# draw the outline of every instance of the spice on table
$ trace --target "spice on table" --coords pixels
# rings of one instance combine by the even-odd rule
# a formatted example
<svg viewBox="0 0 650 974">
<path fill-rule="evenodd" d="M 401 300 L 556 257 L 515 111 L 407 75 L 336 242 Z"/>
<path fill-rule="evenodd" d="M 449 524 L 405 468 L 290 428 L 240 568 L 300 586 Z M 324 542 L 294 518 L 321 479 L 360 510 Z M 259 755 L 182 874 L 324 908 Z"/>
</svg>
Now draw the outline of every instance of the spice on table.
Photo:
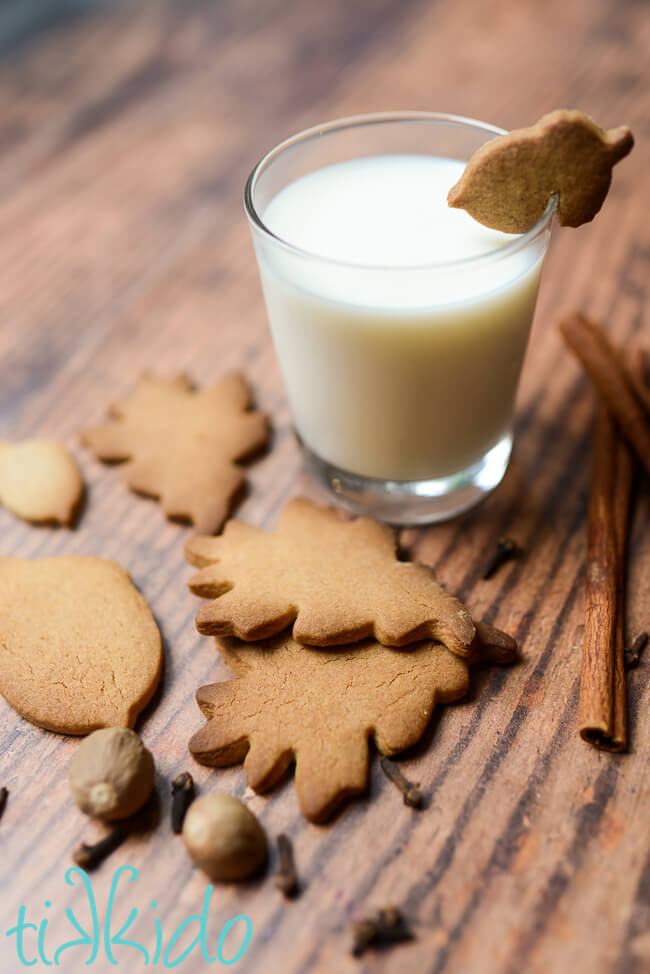
<svg viewBox="0 0 650 974">
<path fill-rule="evenodd" d="M 626 685 L 624 667 L 623 603 L 624 589 L 624 566 L 633 470 L 633 459 L 605 404 L 601 404 L 597 413 L 591 492 L 589 510 L 586 588 L 586 607 L 579 708 L 579 730 L 583 739 L 602 749 L 621 752 L 627 748 Z"/>
<path fill-rule="evenodd" d="M 635 390 L 640 380 L 631 378 L 631 370 L 623 353 L 613 346 L 601 326 L 579 313 L 574 313 L 563 319 L 558 326 L 565 340 L 582 364 L 610 409 L 623 435 L 645 468 L 650 474 L 650 422 Z"/>
<path fill-rule="evenodd" d="M 74 850 L 73 859 L 76 865 L 85 870 L 92 870 L 98 866 L 116 849 L 127 839 L 128 831 L 119 827 L 114 829 L 103 839 L 92 845 L 82 843 Z"/>
<path fill-rule="evenodd" d="M 517 556 L 520 550 L 518 544 L 514 539 L 507 537 L 500 537 L 494 551 L 487 561 L 482 574 L 483 579 L 490 579 L 502 565 L 509 560 Z"/>
<path fill-rule="evenodd" d="M 120 846 L 131 835 L 149 833 L 155 828 L 159 820 L 159 798 L 155 788 L 143 806 L 127 818 L 122 819 L 105 837 L 94 844 L 81 843 L 74 851 L 73 856 L 75 863 L 85 869 L 93 869 L 100 865 L 107 856 Z"/>
<path fill-rule="evenodd" d="M 642 632 L 635 638 L 629 647 L 625 649 L 624 658 L 625 666 L 630 669 L 637 667 L 642 654 L 647 645 L 650 638 L 647 632 Z"/>
<path fill-rule="evenodd" d="M 257 818 L 241 800 L 226 793 L 214 793 L 201 796 L 192 803 L 185 817 L 182 833 L 188 853 L 198 867 L 204 870 L 211 879 L 223 882 L 242 880 L 257 872 L 266 861 L 268 852 L 266 836 Z"/>
<path fill-rule="evenodd" d="M 387 757 L 381 755 L 380 760 L 381 768 L 386 776 L 398 789 L 402 793 L 404 804 L 413 808 L 422 808 L 423 798 L 419 783 L 413 783 L 406 778 L 398 765 Z"/>
<path fill-rule="evenodd" d="M 193 778 L 189 772 L 183 772 L 174 779 L 171 786 L 172 800 L 171 819 L 173 832 L 177 834 L 181 834 L 185 815 L 195 796 L 195 791 Z"/>
<path fill-rule="evenodd" d="M 0 820 L 2 817 L 7 804 L 9 793 L 8 789 L 4 786 L 0 788 Z"/>
<path fill-rule="evenodd" d="M 629 355 L 630 369 L 629 376 L 635 393 L 639 401 L 646 411 L 650 416 L 650 387 L 647 380 L 648 362 L 648 355 L 646 350 L 640 346 L 635 346 L 630 351 Z"/>
<path fill-rule="evenodd" d="M 143 807 L 152 793 L 154 777 L 154 762 L 151 754 L 134 731 L 121 727 L 112 727 L 95 731 L 85 738 L 79 746 L 71 762 L 69 774 L 70 789 L 77 804 L 84 813 L 105 821 L 127 818 Z"/>
<path fill-rule="evenodd" d="M 299 893 L 299 886 L 295 866 L 292 844 L 290 839 L 286 834 L 280 833 L 277 838 L 279 861 L 278 871 L 275 877 L 275 885 L 283 894 L 287 898 L 293 898 Z"/>
<path fill-rule="evenodd" d="M 389 906 L 373 913 L 352 924 L 353 940 L 351 950 L 353 956 L 360 957 L 369 946 L 380 946 L 413 940 L 413 935 L 398 908 Z"/>
</svg>

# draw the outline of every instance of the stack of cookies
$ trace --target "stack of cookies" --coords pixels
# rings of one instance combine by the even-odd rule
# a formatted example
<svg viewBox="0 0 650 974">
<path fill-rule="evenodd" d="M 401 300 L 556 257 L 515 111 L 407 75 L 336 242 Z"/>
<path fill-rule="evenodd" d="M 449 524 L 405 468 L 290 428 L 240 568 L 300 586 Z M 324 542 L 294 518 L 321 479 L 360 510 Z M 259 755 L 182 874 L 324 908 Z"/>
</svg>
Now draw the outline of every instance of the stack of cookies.
<svg viewBox="0 0 650 974">
<path fill-rule="evenodd" d="M 222 766 L 243 761 L 249 784 L 258 792 L 271 788 L 294 761 L 299 805 L 308 820 L 324 822 L 345 799 L 366 789 L 369 769 L 368 739 L 372 738 L 381 754 L 391 756 L 415 744 L 424 732 L 436 703 L 456 700 L 468 690 L 468 664 L 478 659 L 511 660 L 517 651 L 513 639 L 498 630 L 473 621 L 466 607 L 442 589 L 428 566 L 397 561 L 393 531 L 368 517 L 345 522 L 337 513 L 296 498 L 286 505 L 274 534 L 237 520 L 228 521 L 221 537 L 197 537 L 187 542 L 186 558 L 201 570 L 189 582 L 191 591 L 210 600 L 196 616 L 199 632 L 217 637 L 218 650 L 237 678 L 199 689 L 196 699 L 209 722 L 189 741 L 192 754 L 202 764 Z"/>
</svg>

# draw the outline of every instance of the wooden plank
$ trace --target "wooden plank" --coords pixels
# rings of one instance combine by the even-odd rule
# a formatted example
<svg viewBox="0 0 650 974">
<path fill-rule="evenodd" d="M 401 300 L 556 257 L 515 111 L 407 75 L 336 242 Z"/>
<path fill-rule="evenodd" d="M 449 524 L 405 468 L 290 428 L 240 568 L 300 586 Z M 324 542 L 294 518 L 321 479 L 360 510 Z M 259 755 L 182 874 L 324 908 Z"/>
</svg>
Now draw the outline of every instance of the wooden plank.
<svg viewBox="0 0 650 974">
<path fill-rule="evenodd" d="M 0 435 L 53 434 L 74 447 L 90 489 L 80 526 L 72 532 L 27 527 L 0 509 L 0 553 L 32 556 L 78 551 L 118 558 L 132 573 L 160 622 L 167 643 L 164 686 L 140 727 L 156 756 L 163 821 L 154 836 L 131 840 L 92 880 L 99 902 L 105 904 L 115 866 L 128 862 L 141 873 L 117 898 L 115 931 L 134 905 L 141 912 L 128 934 L 153 949 L 157 914 L 167 935 L 201 904 L 206 885 L 168 830 L 168 780 L 190 765 L 202 789 L 247 792 L 241 768 L 212 771 L 190 764 L 186 741 L 202 721 L 192 698 L 196 687 L 227 675 L 209 641 L 196 635 L 181 548 L 190 531 L 166 522 L 155 504 L 129 494 L 114 471 L 97 464 L 77 446 L 76 431 L 128 388 L 141 368 L 186 369 L 200 382 L 242 365 L 251 377 L 259 404 L 273 414 L 273 449 L 250 468 L 250 489 L 239 514 L 269 527 L 288 496 L 310 489 L 302 475 L 266 323 L 241 201 L 242 184 L 255 159 L 278 139 L 306 125 L 341 115 L 397 107 L 444 109 L 514 127 L 560 105 L 580 106 L 608 126 L 628 122 L 641 144 L 616 172 L 611 197 L 593 225 L 556 234 L 547 262 L 535 327 L 518 401 L 516 454 L 504 484 L 481 508 L 446 526 L 401 532 L 405 551 L 435 567 L 442 581 L 482 616 L 518 636 L 523 661 L 509 670 L 483 669 L 473 676 L 471 696 L 439 717 L 403 767 L 423 785 L 430 805 L 422 814 L 403 807 L 393 787 L 373 768 L 369 800 L 358 801 L 326 829 L 306 824 L 299 813 L 290 779 L 273 796 L 249 798 L 270 833 L 289 832 L 306 892 L 287 905 L 267 880 L 215 891 L 210 910 L 211 949 L 222 924 L 243 911 L 253 920 L 253 942 L 236 970 L 290 974 L 355 970 L 451 972 L 642 972 L 649 962 L 648 751 L 647 662 L 629 675 L 632 752 L 624 757 L 600 754 L 577 739 L 576 716 L 593 392 L 551 326 L 555 316 L 577 307 L 608 323 L 617 341 L 648 336 L 647 134 L 650 25 L 642 4 L 612 0 L 512 4 L 505 0 L 312 2 L 144 0 L 141 4 L 117 3 L 48 35 L 0 64 L 0 102 L 6 134 L 0 141 Z M 63 882 L 73 847 L 93 831 L 69 802 L 65 771 L 77 743 L 28 726 L 0 700 L 0 779 L 12 792 L 0 829 L 2 929 L 7 931 L 22 903 L 35 922 L 48 915 L 47 952 L 73 935 L 63 914 L 68 905 L 85 918 L 82 891 Z M 347 956 L 349 917 L 385 902 L 402 902 L 418 933 L 414 943 L 358 962 Z M 649 625 L 648 480 L 640 481 L 631 547 L 627 628 L 633 633 Z M 481 556 L 504 530 L 520 539 L 525 554 L 485 583 L 478 575 Z M 134 950 L 120 948 L 123 969 L 140 969 Z M 76 970 L 87 953 L 69 951 L 68 969 Z"/>
</svg>

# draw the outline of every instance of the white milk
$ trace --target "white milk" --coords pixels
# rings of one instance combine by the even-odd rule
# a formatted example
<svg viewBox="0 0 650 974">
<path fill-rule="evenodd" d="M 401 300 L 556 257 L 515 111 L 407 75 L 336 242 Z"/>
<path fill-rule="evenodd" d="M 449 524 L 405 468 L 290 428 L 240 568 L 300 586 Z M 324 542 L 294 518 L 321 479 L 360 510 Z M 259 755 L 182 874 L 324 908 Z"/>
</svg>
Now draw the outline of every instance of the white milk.
<svg viewBox="0 0 650 974">
<path fill-rule="evenodd" d="M 449 476 L 477 462 L 509 432 L 515 394 L 538 289 L 542 259 L 540 248 L 517 248 L 518 238 L 484 228 L 462 211 L 448 208 L 445 197 L 465 166 L 460 161 L 416 155 L 396 155 L 355 159 L 317 170 L 286 186 L 268 205 L 261 217 L 272 234 L 307 253 L 302 256 L 289 248 L 257 248 L 269 318 L 296 428 L 303 441 L 321 458 L 349 472 L 389 480 L 423 480 Z M 475 260 L 493 251 L 491 259 Z"/>
</svg>

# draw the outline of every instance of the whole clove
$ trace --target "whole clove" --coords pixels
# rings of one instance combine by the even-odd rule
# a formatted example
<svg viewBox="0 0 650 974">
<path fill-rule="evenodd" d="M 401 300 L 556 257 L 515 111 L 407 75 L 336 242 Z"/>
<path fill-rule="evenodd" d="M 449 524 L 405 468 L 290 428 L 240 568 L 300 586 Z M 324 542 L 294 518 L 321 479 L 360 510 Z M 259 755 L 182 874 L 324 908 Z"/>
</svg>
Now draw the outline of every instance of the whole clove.
<svg viewBox="0 0 650 974">
<path fill-rule="evenodd" d="M 494 551 L 487 561 L 483 570 L 482 577 L 485 580 L 491 578 L 502 565 L 519 554 L 520 549 L 516 541 L 509 537 L 504 536 L 498 539 L 497 545 Z"/>
<path fill-rule="evenodd" d="M 419 783 L 415 783 L 408 780 L 404 775 L 398 765 L 387 757 L 381 755 L 380 762 L 381 768 L 387 777 L 398 789 L 402 793 L 404 804 L 413 808 L 421 808 L 423 803 L 423 798 Z"/>
<path fill-rule="evenodd" d="M 631 669 L 638 666 L 641 656 L 647 645 L 650 638 L 647 632 L 641 632 L 636 638 L 629 647 L 625 649 L 624 656 L 624 660 L 626 668 Z"/>
<path fill-rule="evenodd" d="M 116 828 L 103 839 L 92 845 L 82 843 L 74 850 L 73 857 L 75 864 L 87 871 L 97 867 L 115 850 L 127 839 L 128 832 L 121 828 Z"/>
<path fill-rule="evenodd" d="M 9 793 L 8 789 L 4 786 L 0 788 L 0 819 L 1 819 L 7 804 Z"/>
<path fill-rule="evenodd" d="M 186 813 L 195 796 L 195 789 L 193 779 L 189 772 L 183 772 L 174 779 L 171 786 L 172 800 L 171 819 L 173 832 L 179 834 L 182 832 L 183 824 Z"/>
<path fill-rule="evenodd" d="M 296 872 L 292 845 L 291 841 L 287 835 L 282 833 L 278 835 L 277 839 L 279 858 L 279 862 L 278 871 L 275 878 L 275 885 L 283 894 L 287 898 L 293 898 L 298 894 L 299 890 L 298 878 Z"/>
<path fill-rule="evenodd" d="M 389 906 L 373 913 L 352 924 L 352 930 L 353 940 L 351 950 L 352 956 L 359 957 L 371 946 L 385 946 L 391 944 L 409 941 L 413 939 L 413 935 L 405 921 L 399 909 L 393 906 Z"/>
</svg>

